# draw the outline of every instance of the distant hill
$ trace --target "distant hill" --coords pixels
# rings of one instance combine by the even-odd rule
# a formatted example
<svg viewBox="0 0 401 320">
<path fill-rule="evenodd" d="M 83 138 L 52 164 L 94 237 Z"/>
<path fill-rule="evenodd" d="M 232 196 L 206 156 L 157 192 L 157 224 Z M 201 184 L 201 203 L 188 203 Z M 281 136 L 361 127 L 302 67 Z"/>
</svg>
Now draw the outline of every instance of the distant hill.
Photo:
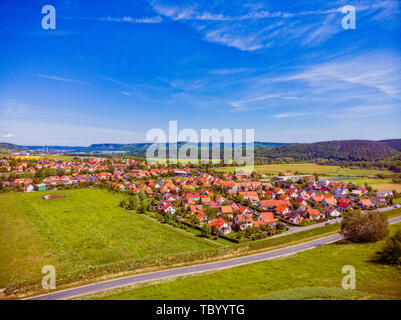
<svg viewBox="0 0 401 320">
<path fill-rule="evenodd" d="M 25 149 L 32 151 L 37 151 L 39 152 L 44 150 L 48 152 L 78 153 L 85 153 L 120 152 L 133 152 L 133 154 L 138 155 L 138 154 L 145 155 L 147 148 L 153 143 L 141 143 L 121 144 L 105 143 L 103 144 L 93 144 L 87 147 L 77 146 L 24 146 Z M 255 149 L 263 147 L 264 148 L 272 148 L 277 146 L 286 145 L 286 143 L 262 142 L 254 142 L 254 147 Z M 179 148 L 188 142 L 177 142 L 178 149 Z M 222 142 L 219 147 L 223 148 L 224 144 Z M 208 148 L 212 148 L 212 144 L 210 144 Z M 170 145 L 166 144 L 167 149 Z M 200 143 L 199 145 L 200 149 L 202 146 Z"/>
<path fill-rule="evenodd" d="M 388 140 L 382 140 L 377 142 L 381 143 L 387 145 L 387 146 L 396 150 L 401 151 L 401 139 L 390 139 Z"/>
<path fill-rule="evenodd" d="M 364 161 L 384 159 L 400 153 L 385 144 L 380 142 L 365 140 L 344 140 L 340 141 L 329 141 L 306 144 L 295 144 L 275 147 L 271 149 L 265 148 L 260 148 L 255 150 L 255 157 L 276 158 L 290 158 L 294 160 L 309 160 L 320 159 L 355 161 Z"/>
<path fill-rule="evenodd" d="M 354 161 L 365 161 L 385 159 L 397 154 L 401 151 L 401 139 L 394 139 L 390 140 L 377 141 L 363 140 L 351 140 L 329 141 L 313 143 L 299 143 L 295 144 L 285 143 L 261 142 L 254 142 L 255 153 L 255 157 L 278 159 L 286 158 L 297 161 L 304 161 L 319 159 Z M 102 144 L 93 144 L 87 147 L 77 146 L 21 146 L 28 150 L 40 152 L 44 150 L 48 152 L 69 153 L 114 153 L 123 152 L 127 155 L 141 157 L 145 157 L 147 149 L 152 143 L 141 143 L 121 144 L 106 143 Z M 6 144 L 8 149 L 17 150 L 18 146 Z M 187 142 L 185 142 L 177 142 L 178 149 Z M 216 146 L 209 143 L 209 150 Z M 220 143 L 220 149 L 224 147 L 224 143 Z M 170 144 L 166 144 L 167 149 Z M 246 148 L 246 144 L 241 145 Z M 202 148 L 203 144 L 198 146 Z"/>
<path fill-rule="evenodd" d="M 1 150 L 14 151 L 20 151 L 24 150 L 23 148 L 17 145 L 9 143 L 0 142 L 0 150 L 3 149 Z"/>
</svg>

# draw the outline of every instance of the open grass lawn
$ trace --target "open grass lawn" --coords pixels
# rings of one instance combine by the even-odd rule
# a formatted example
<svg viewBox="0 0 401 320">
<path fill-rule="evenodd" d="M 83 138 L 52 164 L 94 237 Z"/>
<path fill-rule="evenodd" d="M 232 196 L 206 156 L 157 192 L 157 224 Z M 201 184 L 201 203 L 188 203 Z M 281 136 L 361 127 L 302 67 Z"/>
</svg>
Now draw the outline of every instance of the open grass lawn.
<svg viewBox="0 0 401 320">
<path fill-rule="evenodd" d="M 375 263 L 372 259 L 376 251 L 382 248 L 383 241 L 377 243 L 367 244 L 332 244 L 278 259 L 237 267 L 217 272 L 180 278 L 176 280 L 152 285 L 144 285 L 137 288 L 128 290 L 120 289 L 111 293 L 105 293 L 92 296 L 90 298 L 105 299 L 323 299 L 382 299 L 401 299 L 401 267 L 387 266 Z M 353 265 L 356 270 L 356 290 L 343 290 L 341 284 L 342 278 L 346 275 L 341 272 L 344 265 Z M 389 226 L 392 233 L 401 228 L 401 223 Z"/>
<path fill-rule="evenodd" d="M 295 164 L 284 164 L 262 165 L 256 165 L 254 168 L 255 172 L 260 173 L 258 174 L 276 175 L 280 172 L 290 172 L 294 173 L 297 171 L 307 174 L 317 173 L 320 174 L 327 174 L 336 172 L 340 167 L 338 166 L 324 166 L 313 163 L 299 163 Z M 232 173 L 235 171 L 235 167 L 220 167 L 215 169 L 217 170 L 215 171 L 227 173 Z"/>
<path fill-rule="evenodd" d="M 377 184 L 372 185 L 372 188 L 376 190 L 395 190 L 399 193 L 401 193 L 401 184 L 389 183 L 388 184 L 384 183 L 385 184 Z"/>
<path fill-rule="evenodd" d="M 271 175 L 276 175 L 280 172 L 292 172 L 294 175 L 296 171 L 302 174 L 311 174 L 316 173 L 320 176 L 330 177 L 334 178 L 345 177 L 368 177 L 376 175 L 377 173 L 388 174 L 392 174 L 392 172 L 388 170 L 381 169 L 377 169 L 349 168 L 342 168 L 339 166 L 323 165 L 319 165 L 315 163 L 298 163 L 294 164 L 285 164 L 263 165 L 258 165 L 254 167 L 256 173 Z M 235 167 L 220 167 L 215 169 L 217 170 L 215 171 L 227 173 L 232 173 L 235 171 Z"/>
<path fill-rule="evenodd" d="M 125 195 L 94 189 L 73 190 L 29 193 L 12 193 L 0 194 L 0 288 L 4 287 L 11 283 L 37 279 L 42 277 L 41 271 L 43 266 L 52 265 L 56 267 L 58 280 L 60 275 L 84 271 L 89 268 L 138 259 L 155 259 L 177 253 L 192 252 L 202 252 L 212 249 L 216 249 L 217 245 L 194 237 L 135 213 L 123 209 L 118 206 L 119 202 Z M 46 194 L 68 194 L 67 198 L 44 200 L 40 197 Z"/>
<path fill-rule="evenodd" d="M 396 190 L 397 192 L 401 192 L 401 184 L 395 183 L 393 183 L 391 178 L 384 179 L 374 178 L 363 178 L 351 177 L 349 178 L 341 178 L 338 180 L 343 181 L 348 181 L 346 182 L 352 181 L 362 186 L 366 183 L 371 186 L 374 190 L 392 190 L 390 191 Z"/>
<path fill-rule="evenodd" d="M 384 179 L 376 179 L 370 177 L 377 175 L 378 173 L 386 175 L 393 174 L 391 171 L 384 169 L 365 169 L 357 167 L 353 168 L 342 168 L 339 166 L 330 166 L 320 165 L 313 163 L 298 163 L 296 164 L 286 164 L 264 165 L 255 166 L 255 172 L 272 176 L 280 174 L 278 173 L 291 172 L 294 174 L 297 172 L 301 174 L 312 174 L 317 173 L 320 178 L 337 179 L 340 181 L 353 181 L 360 185 L 364 185 L 366 183 L 376 190 L 396 190 L 397 192 L 401 192 L 401 184 L 392 183 L 390 178 Z M 219 167 L 215 171 L 226 173 L 234 173 L 236 167 Z"/>
</svg>

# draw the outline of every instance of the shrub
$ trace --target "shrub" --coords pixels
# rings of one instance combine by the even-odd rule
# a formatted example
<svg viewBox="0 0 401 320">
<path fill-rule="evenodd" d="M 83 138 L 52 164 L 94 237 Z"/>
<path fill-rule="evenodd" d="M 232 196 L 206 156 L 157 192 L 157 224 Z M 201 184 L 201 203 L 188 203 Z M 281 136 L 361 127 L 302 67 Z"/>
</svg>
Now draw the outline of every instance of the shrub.
<svg viewBox="0 0 401 320">
<path fill-rule="evenodd" d="M 120 201 L 120 205 L 122 208 L 126 208 L 128 205 L 128 201 L 125 199 L 124 199 Z"/>
<path fill-rule="evenodd" d="M 356 212 L 352 212 L 345 215 L 343 220 L 341 228 L 341 232 L 346 239 L 352 242 L 375 242 L 384 238 L 388 235 L 388 223 L 386 215 L 380 212 L 371 212 L 363 214 Z"/>
<path fill-rule="evenodd" d="M 388 239 L 382 250 L 377 252 L 378 258 L 379 261 L 386 264 L 395 265 L 401 265 L 401 230 L 398 230 L 397 233 Z"/>
</svg>

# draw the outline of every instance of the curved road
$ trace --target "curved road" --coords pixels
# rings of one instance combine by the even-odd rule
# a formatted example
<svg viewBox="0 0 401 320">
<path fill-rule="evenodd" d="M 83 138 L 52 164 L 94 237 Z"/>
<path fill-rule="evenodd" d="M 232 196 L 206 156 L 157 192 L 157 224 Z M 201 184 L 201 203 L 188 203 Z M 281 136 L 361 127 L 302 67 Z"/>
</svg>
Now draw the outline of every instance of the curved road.
<svg viewBox="0 0 401 320">
<path fill-rule="evenodd" d="M 229 259 L 221 261 L 183 267 L 130 276 L 115 279 L 64 290 L 50 293 L 28 298 L 25 300 L 52 300 L 67 299 L 83 295 L 91 294 L 100 291 L 107 290 L 139 283 L 157 280 L 172 277 L 204 272 L 234 267 L 242 265 L 276 258 L 296 253 L 335 242 L 343 238 L 339 233 L 300 244 L 279 249 L 261 253 Z M 401 216 L 389 219 L 389 224 L 401 222 Z"/>
</svg>

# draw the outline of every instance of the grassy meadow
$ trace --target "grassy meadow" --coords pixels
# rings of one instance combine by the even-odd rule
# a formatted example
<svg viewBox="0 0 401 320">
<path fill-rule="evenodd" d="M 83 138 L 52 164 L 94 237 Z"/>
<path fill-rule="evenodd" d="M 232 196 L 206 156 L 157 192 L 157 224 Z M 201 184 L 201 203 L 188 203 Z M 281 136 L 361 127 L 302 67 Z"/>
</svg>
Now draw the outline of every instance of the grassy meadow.
<svg viewBox="0 0 401 320">
<path fill-rule="evenodd" d="M 392 174 L 392 172 L 388 170 L 382 169 L 366 169 L 357 167 L 353 168 L 341 168 L 340 166 L 328 165 L 321 165 L 314 163 L 297 163 L 293 164 L 284 164 L 262 165 L 256 165 L 254 168 L 255 172 L 261 174 L 265 174 L 271 176 L 277 175 L 278 173 L 291 172 L 295 175 L 295 172 L 299 172 L 301 174 L 312 174 L 316 173 L 320 176 L 345 177 L 368 177 L 373 176 L 379 173 L 384 174 Z M 232 173 L 235 171 L 235 167 L 220 167 L 215 169 L 217 172 Z"/>
<path fill-rule="evenodd" d="M 117 289 L 111 292 L 101 293 L 84 298 L 99 299 L 185 299 L 257 299 L 401 299 L 401 267 L 389 266 L 379 264 L 374 261 L 375 252 L 381 249 L 384 241 L 375 243 L 363 244 L 351 244 L 337 243 L 320 247 L 293 255 L 272 260 L 242 266 L 210 273 L 183 277 L 173 280 L 166 280 L 156 284 L 145 284 L 129 289 Z M 342 278 L 346 275 L 341 272 L 344 265 L 353 265 L 356 270 L 356 290 L 343 290 L 341 284 Z M 390 226 L 391 233 L 401 229 L 401 223 Z"/>
<path fill-rule="evenodd" d="M 65 274 L 88 271 L 92 268 L 127 261 L 134 261 L 142 259 L 156 259 L 179 253 L 191 253 L 208 251 L 219 246 L 154 221 L 146 217 L 123 209 L 118 206 L 120 200 L 127 196 L 96 189 L 82 189 L 61 191 L 26 193 L 10 193 L 0 194 L 0 289 L 11 283 L 27 281 L 42 277 L 41 270 L 44 265 L 55 265 L 58 278 Z M 44 194 L 67 194 L 69 197 L 50 200 L 42 200 Z"/>
<path fill-rule="evenodd" d="M 366 183 L 376 190 L 395 190 L 401 193 L 401 184 L 392 183 L 392 178 L 387 178 L 381 179 L 372 177 L 378 174 L 387 175 L 395 174 L 387 169 L 366 169 L 358 167 L 346 168 L 342 168 L 339 166 L 325 165 L 321 165 L 314 163 L 297 163 L 295 164 L 285 164 L 263 165 L 258 165 L 254 167 L 254 171 L 259 174 L 264 174 L 268 176 L 274 176 L 280 173 L 289 172 L 303 174 L 318 174 L 320 178 L 335 179 L 342 181 L 353 181 L 363 186 Z M 234 173 L 236 167 L 220 167 L 215 170 L 222 173 Z"/>
</svg>

